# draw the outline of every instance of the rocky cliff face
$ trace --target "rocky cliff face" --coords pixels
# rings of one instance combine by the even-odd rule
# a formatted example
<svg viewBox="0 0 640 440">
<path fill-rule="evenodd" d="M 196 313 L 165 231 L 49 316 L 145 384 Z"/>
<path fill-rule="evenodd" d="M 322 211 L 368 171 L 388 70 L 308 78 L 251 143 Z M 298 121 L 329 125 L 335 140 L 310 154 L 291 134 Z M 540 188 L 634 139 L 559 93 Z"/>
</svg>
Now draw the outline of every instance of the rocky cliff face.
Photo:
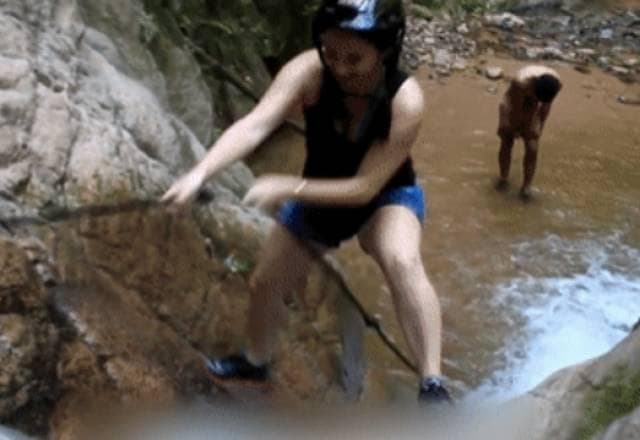
<svg viewBox="0 0 640 440">
<path fill-rule="evenodd" d="M 170 402 L 217 395 L 203 373 L 202 354 L 221 354 L 242 348 L 242 322 L 247 300 L 247 276 L 271 220 L 239 205 L 239 198 L 254 178 L 242 163 L 223 173 L 206 188 L 213 200 L 194 209 L 193 215 L 171 216 L 153 203 L 176 177 L 199 160 L 227 117 L 236 117 L 249 102 L 233 81 L 236 75 L 258 95 L 270 78 L 258 49 L 218 41 L 217 59 L 223 60 L 232 77 L 202 71 L 203 59 L 183 36 L 196 28 L 182 29 L 187 20 L 201 20 L 198 26 L 216 26 L 206 19 L 217 11 L 195 14 L 213 2 L 43 1 L 0 1 L 0 158 L 0 421 L 39 435 L 48 432 L 50 438 L 80 438 L 82 416 L 106 402 Z M 343 399 L 337 373 L 339 338 L 335 319 L 322 318 L 326 294 L 341 289 L 336 279 L 318 284 L 307 298 L 318 306 L 292 313 L 292 333 L 287 335 L 277 359 L 276 381 L 296 400 L 316 396 Z M 178 8 L 186 15 L 170 14 Z"/>
</svg>

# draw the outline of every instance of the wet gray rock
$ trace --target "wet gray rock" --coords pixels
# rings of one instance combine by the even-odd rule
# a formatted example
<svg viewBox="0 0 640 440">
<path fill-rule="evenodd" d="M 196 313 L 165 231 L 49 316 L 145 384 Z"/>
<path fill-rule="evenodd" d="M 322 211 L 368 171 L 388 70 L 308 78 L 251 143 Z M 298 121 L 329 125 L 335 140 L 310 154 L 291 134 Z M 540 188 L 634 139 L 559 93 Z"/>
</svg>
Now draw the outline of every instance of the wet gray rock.
<svg viewBox="0 0 640 440">
<path fill-rule="evenodd" d="M 589 48 L 579 48 L 581 49 L 577 49 L 576 52 L 577 53 L 582 56 L 587 57 L 592 57 L 597 54 L 596 50 Z"/>
<path fill-rule="evenodd" d="M 579 7 L 581 2 L 541 2 L 524 2 L 513 7 L 528 24 L 524 27 L 513 29 L 508 26 L 500 26 L 500 20 L 497 16 L 485 23 L 496 31 L 502 47 L 510 51 L 516 58 L 530 60 L 558 59 L 586 68 L 593 63 L 607 72 L 629 81 L 637 81 L 640 77 L 640 65 L 627 66 L 625 60 L 636 58 L 640 50 L 640 23 L 638 11 L 624 10 L 600 10 L 596 12 L 592 9 Z M 627 74 L 613 69 L 609 66 L 618 66 L 630 69 Z"/>
<path fill-rule="evenodd" d="M 493 80 L 497 80 L 503 77 L 504 71 L 501 67 L 490 66 L 485 69 L 485 76 L 490 79 Z"/>
<path fill-rule="evenodd" d="M 629 69 L 619 66 L 612 66 L 610 70 L 616 74 L 626 76 L 624 75 L 629 75 L 630 71 Z"/>
<path fill-rule="evenodd" d="M 523 2 L 512 9 L 521 15 L 509 13 L 485 15 L 482 19 L 468 15 L 463 19 L 450 17 L 445 14 L 435 15 L 427 21 L 415 16 L 409 17 L 404 50 L 402 57 L 404 63 L 412 69 L 421 64 L 427 64 L 438 74 L 447 74 L 461 67 L 453 59 L 451 63 L 444 62 L 441 51 L 445 50 L 461 59 L 467 59 L 476 55 L 477 49 L 475 38 L 483 34 L 483 28 L 497 36 L 502 47 L 510 51 L 516 58 L 528 60 L 561 60 L 573 64 L 586 71 L 592 63 L 628 81 L 634 81 L 640 78 L 640 64 L 635 61 L 640 50 L 640 14 L 630 11 L 593 13 L 562 2 Z M 626 74 L 612 70 L 610 66 L 619 66 L 630 70 Z M 492 44 L 482 48 L 486 51 L 492 51 Z"/>
<path fill-rule="evenodd" d="M 608 29 L 602 29 L 599 34 L 599 38 L 602 40 L 612 40 L 614 35 L 614 31 L 612 29 L 606 28 Z"/>
<path fill-rule="evenodd" d="M 82 4 L 61 3 L 57 14 L 51 15 L 60 22 L 41 17 L 33 29 L 17 19 L 34 5 L 26 3 L 24 9 L 15 16 L 0 14 L 0 29 L 6 37 L 0 45 L 0 54 L 6 62 L 0 70 L 0 104 L 3 120 L 1 141 L 4 167 L 0 172 L 0 191 L 20 203 L 37 208 L 45 204 L 76 206 L 87 203 L 116 203 L 124 197 L 143 199 L 160 196 L 176 175 L 187 169 L 205 153 L 205 148 L 186 123 L 175 114 L 165 87 L 170 77 L 163 77 L 149 55 L 139 56 L 141 48 L 133 42 L 128 55 L 124 47 L 116 48 L 104 34 L 93 30 L 83 21 L 66 22 L 64 17 L 82 15 Z M 200 120 L 210 126 L 211 119 L 204 110 L 198 110 L 197 100 L 190 100 Z M 224 185 L 213 183 L 213 191 L 222 197 L 235 197 Z M 32 42 L 33 54 L 17 41 Z M 202 96 L 207 96 L 207 87 L 202 83 Z M 245 174 L 240 165 L 235 167 L 236 173 Z M 138 81 L 127 74 L 137 71 Z M 224 172 L 220 179 L 233 180 Z M 137 63 L 135 69 L 130 64 L 134 57 Z M 132 5 L 134 15 L 142 13 Z M 40 36 L 36 44 L 34 37 L 36 30 Z M 66 26 L 67 32 L 59 32 L 61 26 Z M 203 130 L 200 137 L 209 138 Z"/>
<path fill-rule="evenodd" d="M 608 66 L 611 62 L 611 58 L 606 56 L 600 56 L 602 57 L 598 57 L 597 61 L 600 66 Z"/>
<path fill-rule="evenodd" d="M 434 52 L 433 64 L 437 67 L 449 69 L 453 61 L 452 54 L 445 49 L 436 49 Z"/>
<path fill-rule="evenodd" d="M 625 58 L 623 61 L 623 65 L 628 68 L 634 68 L 640 65 L 640 59 L 635 57 L 628 57 L 630 58 Z"/>
<path fill-rule="evenodd" d="M 640 438 L 640 408 L 634 411 L 630 414 L 616 421 L 603 433 L 597 437 L 597 440 L 631 440 Z"/>
<path fill-rule="evenodd" d="M 516 15 L 511 13 L 506 12 L 499 14 L 489 14 L 485 15 L 484 19 L 486 24 L 490 26 L 494 26 L 502 29 L 511 30 L 522 28 L 526 25 L 526 21 L 520 17 Z"/>
<path fill-rule="evenodd" d="M 563 28 L 567 28 L 571 23 L 573 19 L 573 17 L 569 15 L 559 15 L 561 16 L 553 17 L 551 20 L 552 23 Z"/>
<path fill-rule="evenodd" d="M 37 260 L 42 256 L 27 253 L 20 242 L 0 238 L 0 324 L 0 419 L 33 432 L 38 432 L 46 427 L 46 408 L 51 408 L 51 402 L 55 397 L 55 383 L 52 379 L 55 375 L 59 337 L 57 329 L 52 323 L 47 306 L 45 289 L 42 282 L 34 272 L 30 260 Z"/>
<path fill-rule="evenodd" d="M 640 96 L 632 97 L 634 96 L 617 96 L 617 101 L 623 104 L 630 105 L 635 105 L 640 106 Z M 640 319 L 634 326 L 634 330 L 638 327 L 640 326 Z"/>
<path fill-rule="evenodd" d="M 559 48 L 555 46 L 545 46 L 542 51 L 541 56 L 546 59 L 562 59 L 566 57 L 565 53 Z"/>
<path fill-rule="evenodd" d="M 462 58 L 457 55 L 456 55 L 452 64 L 451 65 L 451 69 L 454 70 L 458 71 L 462 71 L 466 70 L 468 66 L 468 62 L 463 58 Z"/>
<path fill-rule="evenodd" d="M 428 64 L 438 75 L 448 75 L 453 70 L 465 70 L 466 60 L 476 55 L 477 48 L 476 42 L 470 36 L 475 23 L 460 23 L 456 25 L 452 18 L 444 16 L 435 17 L 429 21 L 420 18 L 416 16 L 409 16 L 407 22 L 407 29 L 402 56 L 403 63 L 413 69 L 422 64 Z"/>
<path fill-rule="evenodd" d="M 536 59 L 540 57 L 544 51 L 544 48 L 536 47 L 527 47 L 526 50 L 526 57 L 529 59 Z"/>
<path fill-rule="evenodd" d="M 551 438 L 561 440 L 574 439 L 587 421 L 584 414 L 585 406 L 597 407 L 601 399 L 613 399 L 621 392 L 626 383 L 631 383 L 640 373 L 640 334 L 633 332 L 609 352 L 601 356 L 574 366 L 556 372 L 541 384 L 525 395 L 513 401 L 513 405 L 525 404 L 536 423 L 527 428 L 528 438 L 534 440 Z M 620 422 L 611 424 L 607 439 L 620 438 L 636 438 L 622 436 L 622 432 L 636 433 L 637 427 L 637 412 L 625 418 L 628 414 L 619 414 Z M 612 394 L 605 395 L 608 390 L 614 390 Z M 634 393 L 634 390 L 627 390 L 626 394 Z M 621 435 L 620 437 L 613 437 L 614 433 Z M 610 408 L 613 412 L 616 408 Z"/>
<path fill-rule="evenodd" d="M 64 25 L 69 29 L 80 28 L 75 32 L 82 32 L 83 41 L 95 51 L 107 59 L 109 64 L 115 67 L 121 72 L 141 83 L 153 93 L 161 107 L 169 109 L 179 117 L 193 132 L 200 142 L 207 144 L 211 141 L 214 112 L 213 98 L 206 83 L 201 67 L 189 50 L 172 35 L 160 31 L 160 25 L 154 16 L 139 2 L 119 2 L 117 7 L 110 3 L 80 1 L 74 6 L 69 2 L 64 15 L 70 17 Z"/>
</svg>

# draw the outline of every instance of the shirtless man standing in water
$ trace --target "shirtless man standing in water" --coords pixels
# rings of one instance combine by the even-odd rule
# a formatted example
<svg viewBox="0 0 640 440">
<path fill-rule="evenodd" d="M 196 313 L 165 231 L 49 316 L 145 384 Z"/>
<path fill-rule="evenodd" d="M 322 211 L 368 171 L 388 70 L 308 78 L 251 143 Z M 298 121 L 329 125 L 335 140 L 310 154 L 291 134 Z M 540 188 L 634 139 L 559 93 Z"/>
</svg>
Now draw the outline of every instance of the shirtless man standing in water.
<svg viewBox="0 0 640 440">
<path fill-rule="evenodd" d="M 501 140 L 499 156 L 500 177 L 497 186 L 500 191 L 508 188 L 508 179 L 511 160 L 511 154 L 515 139 L 520 137 L 524 140 L 525 152 L 523 167 L 524 177 L 520 195 L 523 200 L 528 200 L 531 196 L 531 185 L 536 167 L 538 147 L 538 143 L 551 108 L 552 102 L 562 87 L 558 74 L 554 70 L 544 66 L 536 65 L 530 65 L 518 70 L 503 98 L 499 108 L 499 125 L 497 133 Z"/>
</svg>

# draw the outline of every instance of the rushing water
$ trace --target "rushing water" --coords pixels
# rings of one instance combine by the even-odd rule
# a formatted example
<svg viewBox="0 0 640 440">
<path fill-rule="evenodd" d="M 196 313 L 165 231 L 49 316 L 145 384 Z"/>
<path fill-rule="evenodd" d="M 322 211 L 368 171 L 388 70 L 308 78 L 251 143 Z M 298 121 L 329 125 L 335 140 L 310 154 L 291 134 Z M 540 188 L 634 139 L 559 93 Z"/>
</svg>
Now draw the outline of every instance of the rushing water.
<svg viewBox="0 0 640 440">
<path fill-rule="evenodd" d="M 617 96 L 640 94 L 640 88 L 595 71 L 587 76 L 563 65 L 555 65 L 565 85 L 552 110 L 542 141 L 533 202 L 523 203 L 516 197 L 521 178 L 522 146 L 515 145 L 512 169 L 512 188 L 506 193 L 498 193 L 492 188 L 497 171 L 497 106 L 507 82 L 494 83 L 474 73 L 460 74 L 444 80 L 430 80 L 425 69 L 416 73 L 425 93 L 427 108 L 423 127 L 412 154 L 421 182 L 427 191 L 429 215 L 421 248 L 426 268 L 438 292 L 443 307 L 445 373 L 470 387 L 472 397 L 507 397 L 531 388 L 553 371 L 603 353 L 623 338 L 640 315 L 640 224 L 640 107 L 619 104 Z M 403 345 L 383 276 L 353 241 L 337 252 L 349 276 L 349 281 L 368 309 L 382 317 L 384 325 Z M 281 133 L 252 159 L 253 170 L 299 172 L 304 150 L 302 140 L 297 134 Z M 373 338 L 368 344 L 371 370 L 382 373 L 375 378 L 390 385 L 400 379 L 413 389 L 416 380 Z M 516 61 L 496 58 L 477 61 L 503 67 L 508 74 L 524 64 Z"/>
<path fill-rule="evenodd" d="M 514 254 L 517 260 L 526 260 L 545 251 L 550 267 L 574 268 L 570 275 L 556 274 L 542 277 L 522 276 L 497 286 L 494 308 L 507 311 L 516 321 L 511 338 L 503 350 L 502 366 L 497 369 L 469 398 L 493 398 L 501 400 L 528 391 L 552 373 L 562 368 L 602 354 L 624 338 L 639 318 L 640 310 L 640 251 L 622 244 L 618 237 L 573 242 L 552 236 L 542 241 L 517 245 Z"/>
</svg>

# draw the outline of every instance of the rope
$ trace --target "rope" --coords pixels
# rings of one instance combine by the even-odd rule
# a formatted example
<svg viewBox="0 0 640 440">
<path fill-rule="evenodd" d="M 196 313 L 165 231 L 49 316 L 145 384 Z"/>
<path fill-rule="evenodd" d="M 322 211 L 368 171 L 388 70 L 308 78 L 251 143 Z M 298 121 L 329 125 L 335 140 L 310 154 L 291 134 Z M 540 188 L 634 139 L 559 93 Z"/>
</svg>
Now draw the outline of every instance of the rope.
<svg viewBox="0 0 640 440">
<path fill-rule="evenodd" d="M 39 210 L 39 215 L 29 215 L 9 217 L 0 217 L 0 225 L 13 234 L 13 227 L 28 226 L 45 226 L 50 224 L 70 221 L 85 217 L 99 217 L 160 208 L 165 205 L 157 200 L 133 199 L 121 203 L 108 205 L 88 205 L 76 208 L 58 207 Z M 336 266 L 325 256 L 313 248 L 312 250 L 317 260 L 338 282 L 341 289 L 349 300 L 353 304 L 365 323 L 366 327 L 373 329 L 388 349 L 408 368 L 416 374 L 420 374 L 419 370 L 395 343 L 391 339 L 378 320 L 366 310 L 346 281 L 344 276 Z M 203 190 L 196 200 L 200 205 L 213 200 L 213 195 Z"/>
</svg>

